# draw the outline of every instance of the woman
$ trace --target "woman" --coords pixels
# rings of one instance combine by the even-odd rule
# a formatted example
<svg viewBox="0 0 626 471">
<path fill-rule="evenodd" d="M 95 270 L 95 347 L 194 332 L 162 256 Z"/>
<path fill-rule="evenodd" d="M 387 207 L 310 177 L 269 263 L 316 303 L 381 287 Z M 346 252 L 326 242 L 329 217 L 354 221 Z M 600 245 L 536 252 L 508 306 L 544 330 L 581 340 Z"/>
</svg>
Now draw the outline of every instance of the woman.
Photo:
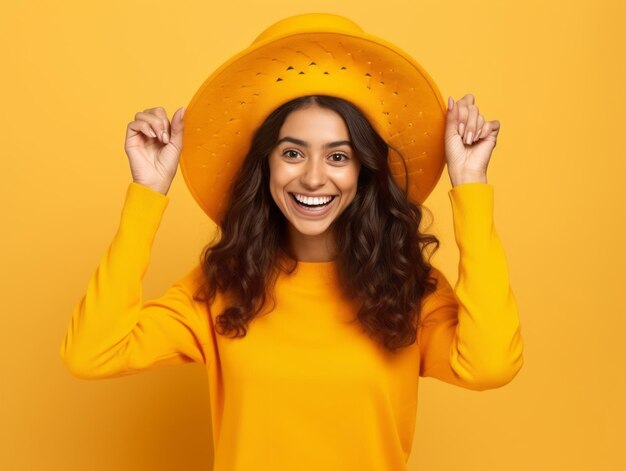
<svg viewBox="0 0 626 471">
<path fill-rule="evenodd" d="M 470 95 L 448 103 L 444 126 L 438 126 L 439 94 L 431 79 L 399 50 L 373 49 L 383 44 L 341 16 L 311 13 L 280 21 L 260 35 L 250 48 L 217 70 L 193 99 L 183 124 L 183 109 L 177 110 L 170 122 L 163 107 L 144 110 L 129 125 L 125 142 L 133 179 L 128 189 L 119 229 L 76 310 L 60 352 L 67 367 L 80 378 L 103 378 L 125 375 L 170 364 L 194 362 L 205 364 L 209 381 L 216 470 L 322 469 L 405 470 L 413 439 L 419 376 L 430 376 L 467 389 L 482 390 L 506 385 L 523 365 L 520 326 L 504 253 L 493 225 L 493 187 L 486 182 L 486 170 L 499 130 L 499 121 L 485 121 Z M 198 265 L 157 300 L 141 300 L 141 282 L 179 160 L 187 184 L 200 206 L 219 224 L 219 239 L 207 245 Z M 442 273 L 430 265 L 422 252 L 438 239 L 419 232 L 422 200 L 434 186 L 442 168 L 437 163 L 439 145 L 445 150 L 457 244 L 460 250 L 459 280 L 454 291 Z M 385 92 L 369 80 L 400 68 L 410 84 L 406 89 L 399 79 Z M 403 111 L 418 98 L 425 121 L 414 127 L 401 118 Z M 355 37 L 361 42 L 349 45 L 363 55 L 347 66 L 333 62 Z M 362 73 L 358 61 L 368 64 L 391 53 L 397 62 L 380 62 L 380 70 Z M 302 37 L 312 40 L 307 50 Z M 419 79 L 431 86 L 420 89 Z M 337 75 L 331 83 L 323 75 Z"/>
</svg>

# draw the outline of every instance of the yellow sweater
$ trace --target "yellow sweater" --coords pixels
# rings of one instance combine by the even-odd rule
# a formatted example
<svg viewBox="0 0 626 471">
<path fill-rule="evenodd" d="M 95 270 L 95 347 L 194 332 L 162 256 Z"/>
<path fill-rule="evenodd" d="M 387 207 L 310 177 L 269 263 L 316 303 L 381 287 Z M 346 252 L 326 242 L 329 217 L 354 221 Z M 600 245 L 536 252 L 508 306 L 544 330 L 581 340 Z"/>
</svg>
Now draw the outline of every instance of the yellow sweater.
<svg viewBox="0 0 626 471">
<path fill-rule="evenodd" d="M 469 182 L 449 189 L 456 241 L 460 251 L 459 278 L 454 290 L 439 270 L 433 270 L 439 281 L 439 289 L 425 298 L 418 341 L 393 356 L 349 322 L 355 309 L 338 291 L 334 262 L 301 262 L 293 275 L 282 274 L 276 285 L 276 307 L 271 313 L 253 319 L 245 338 L 231 339 L 214 332 L 214 321 L 225 305 L 219 294 L 210 309 L 191 298 L 203 276 L 199 264 L 157 299 L 142 300 L 142 280 L 149 263 L 152 245 L 169 197 L 132 181 L 128 188 L 118 230 L 90 280 L 85 295 L 77 304 L 60 350 L 63 362 L 75 377 L 89 379 L 117 377 L 167 365 L 197 362 L 205 366 L 209 381 L 215 458 L 214 471 L 323 470 L 393 471 L 406 469 L 415 427 L 419 376 L 429 376 L 460 387 L 479 391 L 502 386 L 510 382 L 523 365 L 523 345 L 515 297 L 510 287 L 506 258 L 493 224 L 493 185 Z"/>
</svg>

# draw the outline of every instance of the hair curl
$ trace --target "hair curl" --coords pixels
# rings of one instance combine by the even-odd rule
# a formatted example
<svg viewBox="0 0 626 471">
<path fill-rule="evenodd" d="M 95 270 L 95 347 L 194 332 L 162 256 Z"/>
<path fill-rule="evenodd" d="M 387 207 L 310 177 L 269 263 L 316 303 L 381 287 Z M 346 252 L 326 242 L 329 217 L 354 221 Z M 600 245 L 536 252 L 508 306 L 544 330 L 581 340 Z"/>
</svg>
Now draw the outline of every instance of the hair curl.
<svg viewBox="0 0 626 471">
<path fill-rule="evenodd" d="M 345 120 L 356 155 L 361 164 L 355 198 L 332 224 L 337 246 L 337 268 L 342 291 L 352 299 L 359 299 L 361 306 L 356 317 L 366 334 L 377 339 L 391 352 L 415 343 L 420 317 L 420 302 L 423 296 L 437 288 L 436 278 L 429 276 L 431 266 L 428 261 L 439 247 L 437 236 L 418 232 L 422 217 L 422 206 L 410 199 L 406 191 L 398 186 L 390 172 L 388 161 L 389 146 L 355 105 L 340 98 L 323 95 L 311 95 L 291 100 L 273 111 L 254 134 L 250 148 L 230 188 L 224 217 L 218 223 L 221 236 L 218 242 L 211 241 L 202 251 L 201 262 L 205 277 L 204 296 L 194 297 L 195 300 L 212 303 L 218 289 L 229 296 L 229 305 L 216 319 L 216 330 L 223 335 L 235 332 L 235 337 L 246 336 L 248 323 L 263 309 L 268 297 L 272 298 L 273 287 L 280 270 L 290 273 L 296 268 L 296 262 L 288 253 L 286 233 L 287 221 L 270 194 L 268 157 L 276 145 L 281 127 L 289 113 L 313 104 L 335 111 Z M 426 257 L 427 247 L 435 243 L 434 249 Z M 281 265 L 280 260 L 291 260 L 291 266 Z M 409 188 L 407 175 L 404 188 Z"/>
</svg>

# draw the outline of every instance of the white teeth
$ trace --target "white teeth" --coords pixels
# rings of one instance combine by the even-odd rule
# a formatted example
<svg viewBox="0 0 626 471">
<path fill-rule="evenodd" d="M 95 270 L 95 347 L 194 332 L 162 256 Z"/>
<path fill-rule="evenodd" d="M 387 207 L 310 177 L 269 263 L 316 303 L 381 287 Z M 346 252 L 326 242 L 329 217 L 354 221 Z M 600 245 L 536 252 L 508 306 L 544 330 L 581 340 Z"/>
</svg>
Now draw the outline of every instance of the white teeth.
<svg viewBox="0 0 626 471">
<path fill-rule="evenodd" d="M 308 205 L 318 205 L 325 204 L 331 201 L 332 197 L 308 197 L 294 193 L 295 198 L 300 202 L 301 202 Z"/>
</svg>

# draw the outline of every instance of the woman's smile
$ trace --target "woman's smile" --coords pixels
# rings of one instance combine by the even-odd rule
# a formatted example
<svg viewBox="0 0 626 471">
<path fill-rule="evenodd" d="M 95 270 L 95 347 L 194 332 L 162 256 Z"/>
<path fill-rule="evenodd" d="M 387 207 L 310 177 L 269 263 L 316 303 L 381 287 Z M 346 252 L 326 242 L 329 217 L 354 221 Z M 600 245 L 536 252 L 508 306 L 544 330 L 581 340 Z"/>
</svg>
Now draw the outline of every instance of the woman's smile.
<svg viewBox="0 0 626 471">
<path fill-rule="evenodd" d="M 324 197 L 304 198 L 299 194 L 289 193 L 290 197 L 289 199 L 293 202 L 293 205 L 297 212 L 306 217 L 310 217 L 319 218 L 329 213 L 334 206 L 337 196 Z"/>
</svg>

